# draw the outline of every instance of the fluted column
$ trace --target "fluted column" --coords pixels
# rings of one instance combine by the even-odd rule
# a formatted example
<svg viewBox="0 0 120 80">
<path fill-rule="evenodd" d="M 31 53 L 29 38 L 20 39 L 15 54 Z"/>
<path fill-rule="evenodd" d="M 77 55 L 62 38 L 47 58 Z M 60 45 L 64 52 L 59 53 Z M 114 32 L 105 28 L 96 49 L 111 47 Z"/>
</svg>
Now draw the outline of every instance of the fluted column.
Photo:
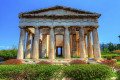
<svg viewBox="0 0 120 80">
<path fill-rule="evenodd" d="M 24 28 L 21 28 L 20 37 L 18 50 L 17 59 L 23 59 L 24 57 L 24 52 L 25 42 L 25 38 L 26 32 Z"/>
<path fill-rule="evenodd" d="M 93 37 L 93 41 L 94 51 L 94 58 L 96 59 L 100 59 L 101 57 L 101 55 L 100 48 L 98 35 L 97 28 L 93 28 L 93 32 L 92 33 Z"/>
<path fill-rule="evenodd" d="M 40 38 L 39 28 L 37 26 L 35 29 L 34 41 L 33 48 L 33 59 L 39 59 L 39 36 Z"/>
<path fill-rule="evenodd" d="M 30 58 L 33 58 L 33 48 L 34 44 L 33 46 L 34 42 L 34 35 L 32 35 L 32 45 L 31 49 L 32 47 L 31 52 Z"/>
<path fill-rule="evenodd" d="M 65 55 L 65 59 L 71 59 L 70 48 L 70 36 L 69 32 L 68 27 L 65 27 L 64 40 L 64 49 Z"/>
<path fill-rule="evenodd" d="M 91 38 L 91 33 L 90 31 L 87 35 L 87 39 L 88 47 L 88 57 L 93 58 L 93 50 Z"/>
<path fill-rule="evenodd" d="M 54 32 L 53 28 L 50 28 L 50 34 L 49 47 L 49 59 L 55 59 L 55 41 Z"/>
<path fill-rule="evenodd" d="M 25 58 L 30 58 L 31 52 L 31 34 L 32 33 L 28 32 L 27 37 L 26 49 Z"/>
<path fill-rule="evenodd" d="M 85 47 L 84 34 L 84 28 L 82 26 L 79 30 L 79 47 L 80 57 L 81 59 L 85 59 L 86 57 Z"/>
<path fill-rule="evenodd" d="M 84 37 L 85 43 L 85 47 L 86 57 L 88 57 L 87 45 L 86 38 L 86 34 Z"/>
</svg>

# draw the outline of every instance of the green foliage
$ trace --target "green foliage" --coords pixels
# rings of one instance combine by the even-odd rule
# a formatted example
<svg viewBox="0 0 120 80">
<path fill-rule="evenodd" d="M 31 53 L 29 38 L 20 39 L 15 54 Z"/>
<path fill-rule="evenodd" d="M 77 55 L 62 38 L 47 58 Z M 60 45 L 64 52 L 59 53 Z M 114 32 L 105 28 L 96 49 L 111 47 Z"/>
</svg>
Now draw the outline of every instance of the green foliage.
<svg viewBox="0 0 120 80">
<path fill-rule="evenodd" d="M 111 53 L 107 54 L 109 53 L 105 54 L 101 53 L 103 54 L 101 54 L 102 58 L 106 58 L 108 56 L 112 56 L 112 58 L 116 57 L 120 57 L 120 55 L 118 54 Z"/>
<path fill-rule="evenodd" d="M 118 37 L 120 41 L 120 34 Z"/>
<path fill-rule="evenodd" d="M 6 65 L 1 65 L 0 68 L 0 78 L 2 79 L 6 79 L 7 77 L 7 79 L 22 80 L 22 79 L 29 80 L 39 80 L 37 79 L 42 80 L 50 80 L 53 76 L 54 78 L 55 71 L 57 73 L 60 68 L 60 66 L 52 65 L 38 65 L 32 64 L 30 65 L 18 65 L 20 66 L 16 65 L 8 65 L 10 66 Z"/>
<path fill-rule="evenodd" d="M 18 80 L 49 80 L 53 78 L 53 77 L 57 79 L 62 79 L 64 77 L 72 78 L 74 80 L 97 80 L 95 79 L 100 80 L 105 80 L 111 77 L 112 71 L 111 73 L 111 68 L 109 66 L 97 64 L 90 64 L 78 65 L 66 66 L 50 65 L 42 65 L 34 64 L 31 64 L 27 65 L 1 65 L 0 68 L 0 79 L 4 79 L 11 80 L 9 79 Z M 63 74 L 60 74 L 61 73 Z"/>
<path fill-rule="evenodd" d="M 117 63 L 114 65 L 116 69 L 120 69 L 120 64 L 118 63 Z"/>
<path fill-rule="evenodd" d="M 113 42 L 112 44 L 111 42 L 107 44 L 110 45 L 108 47 L 109 51 L 112 51 L 116 49 L 114 45 L 113 46 Z"/>
<path fill-rule="evenodd" d="M 63 71 L 64 75 L 75 80 L 105 80 L 110 78 L 112 74 L 111 69 L 109 66 L 97 64 L 85 64 L 81 65 L 74 65 L 63 68 Z"/>
<path fill-rule="evenodd" d="M 48 57 L 41 57 L 38 59 L 48 59 Z"/>
<path fill-rule="evenodd" d="M 120 70 L 118 71 L 117 72 L 117 80 L 120 80 Z"/>
<path fill-rule="evenodd" d="M 112 60 L 112 56 L 108 55 L 110 56 L 106 56 L 107 60 Z"/>
<path fill-rule="evenodd" d="M 70 58 L 80 58 L 80 56 L 73 56 Z"/>
<path fill-rule="evenodd" d="M 11 57 L 17 57 L 17 52 L 19 51 L 15 48 L 7 50 L 1 50 L 0 53 L 0 57 L 3 57 L 5 61 L 6 60 L 9 59 Z"/>
</svg>

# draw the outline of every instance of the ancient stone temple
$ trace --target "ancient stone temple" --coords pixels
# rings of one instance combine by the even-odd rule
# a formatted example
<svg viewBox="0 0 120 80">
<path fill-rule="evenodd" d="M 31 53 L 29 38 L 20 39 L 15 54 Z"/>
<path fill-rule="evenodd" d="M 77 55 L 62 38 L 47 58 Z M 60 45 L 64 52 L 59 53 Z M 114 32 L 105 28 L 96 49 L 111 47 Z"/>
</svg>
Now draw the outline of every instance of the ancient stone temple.
<svg viewBox="0 0 120 80">
<path fill-rule="evenodd" d="M 20 36 L 18 52 L 17 59 L 30 59 L 28 58 L 34 59 L 38 59 L 41 57 L 48 57 L 48 59 L 55 59 L 55 57 L 64 57 L 64 59 L 71 59 L 71 56 L 80 56 L 80 59 L 84 59 L 83 60 L 89 57 L 92 58 L 97 59 L 101 59 L 101 55 L 99 43 L 98 33 L 97 28 L 99 27 L 97 19 L 102 15 L 99 14 L 81 10 L 73 9 L 73 8 L 58 6 L 54 6 L 56 7 L 53 7 L 42 9 L 32 11 L 28 12 L 20 13 L 19 15 L 20 21 L 19 28 L 21 29 Z M 27 32 L 27 37 L 26 35 Z M 91 35 L 92 33 L 92 37 Z M 93 39 L 93 43 L 92 41 Z"/>
</svg>

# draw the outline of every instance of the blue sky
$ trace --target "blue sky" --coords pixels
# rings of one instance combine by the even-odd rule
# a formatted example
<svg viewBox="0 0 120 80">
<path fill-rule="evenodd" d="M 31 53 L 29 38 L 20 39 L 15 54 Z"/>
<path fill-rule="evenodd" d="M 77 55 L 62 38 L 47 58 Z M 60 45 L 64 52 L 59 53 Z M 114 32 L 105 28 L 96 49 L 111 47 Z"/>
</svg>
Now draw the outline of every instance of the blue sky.
<svg viewBox="0 0 120 80">
<path fill-rule="evenodd" d="M 19 24 L 19 20 L 18 15 L 20 12 L 24 12 L 33 10 L 38 9 L 50 7 L 58 5 L 75 8 L 77 9 L 81 9 L 87 11 L 96 12 L 102 14 L 102 15 L 98 21 L 99 21 L 99 25 L 100 27 L 98 28 L 99 38 L 100 43 L 110 43 L 108 42 L 117 43 L 115 44 L 120 43 L 118 37 L 119 34 L 120 36 L 120 0 L 0 0 L 0 49 L 8 49 L 14 46 L 18 47 L 20 33 Z"/>
</svg>

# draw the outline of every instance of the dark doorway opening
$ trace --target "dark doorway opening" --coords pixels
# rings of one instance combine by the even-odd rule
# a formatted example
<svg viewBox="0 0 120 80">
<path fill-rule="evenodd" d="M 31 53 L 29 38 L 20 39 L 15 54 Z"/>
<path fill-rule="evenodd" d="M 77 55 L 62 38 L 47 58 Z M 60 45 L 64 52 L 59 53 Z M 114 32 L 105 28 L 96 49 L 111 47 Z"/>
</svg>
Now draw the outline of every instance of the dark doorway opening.
<svg viewBox="0 0 120 80">
<path fill-rule="evenodd" d="M 63 50 L 62 46 L 57 46 L 56 49 L 56 57 L 62 57 L 63 55 Z"/>
</svg>

